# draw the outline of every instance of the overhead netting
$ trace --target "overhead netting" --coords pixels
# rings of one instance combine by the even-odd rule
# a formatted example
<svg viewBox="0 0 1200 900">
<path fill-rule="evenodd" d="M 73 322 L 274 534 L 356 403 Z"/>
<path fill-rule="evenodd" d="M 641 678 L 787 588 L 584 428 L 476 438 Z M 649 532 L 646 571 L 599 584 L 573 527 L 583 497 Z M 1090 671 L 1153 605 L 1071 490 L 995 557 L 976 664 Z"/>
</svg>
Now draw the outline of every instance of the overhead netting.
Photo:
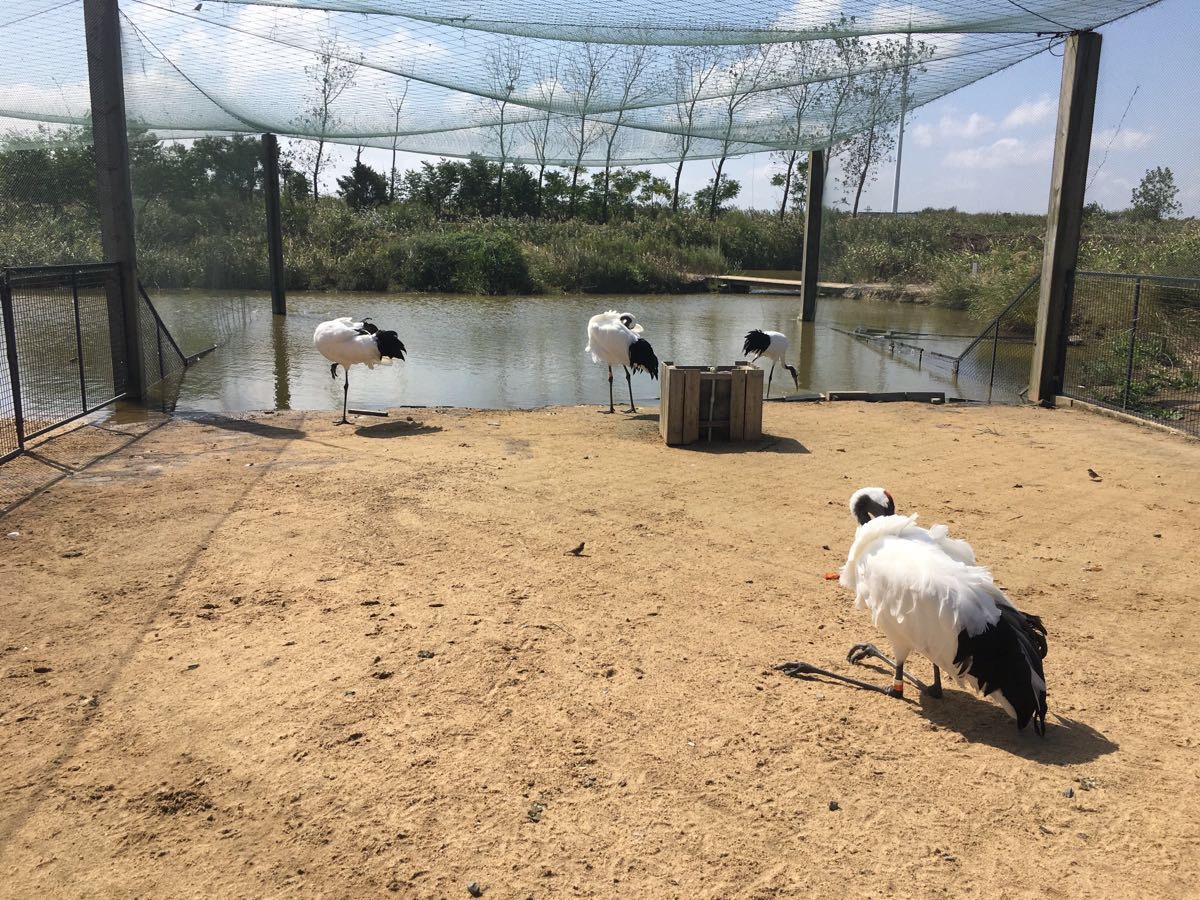
<svg viewBox="0 0 1200 900">
<path fill-rule="evenodd" d="M 1101 25 L 1152 4 L 1151 0 L 650 0 L 564 3 L 554 0 L 120 0 L 128 119 L 162 137 L 264 132 L 423 153 L 561 165 L 619 165 L 832 145 L 950 92 L 1048 48 L 1053 35 Z M 0 13 L 0 117 L 29 122 L 85 124 L 89 108 L 80 0 L 8 0 Z"/>
</svg>

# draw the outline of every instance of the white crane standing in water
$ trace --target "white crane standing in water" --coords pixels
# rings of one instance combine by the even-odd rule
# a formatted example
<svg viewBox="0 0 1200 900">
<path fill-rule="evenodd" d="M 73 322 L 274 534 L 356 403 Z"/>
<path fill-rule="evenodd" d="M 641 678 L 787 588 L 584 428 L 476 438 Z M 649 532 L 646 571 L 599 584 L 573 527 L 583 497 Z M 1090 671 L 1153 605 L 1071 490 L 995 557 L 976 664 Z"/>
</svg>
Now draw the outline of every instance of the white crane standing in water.
<svg viewBox="0 0 1200 900">
<path fill-rule="evenodd" d="M 636 412 L 633 397 L 630 369 L 646 371 L 652 379 L 657 379 L 659 363 L 649 342 L 639 336 L 643 330 L 631 314 L 610 310 L 592 317 L 588 324 L 588 342 L 584 351 L 590 353 L 594 362 L 607 365 L 610 397 L 610 413 L 615 412 L 613 400 L 613 365 L 619 365 L 624 368 L 630 395 L 630 412 Z"/>
<path fill-rule="evenodd" d="M 346 416 L 348 399 L 348 379 L 350 366 L 362 363 L 372 370 L 377 364 L 390 365 L 393 359 L 404 360 L 406 350 L 395 331 L 382 331 L 367 318 L 357 322 L 349 317 L 342 317 L 320 323 L 314 331 L 314 346 L 325 358 L 331 361 L 331 376 L 336 379 L 337 366 L 342 366 L 345 375 L 342 419 L 334 424 L 349 424 Z"/>
</svg>

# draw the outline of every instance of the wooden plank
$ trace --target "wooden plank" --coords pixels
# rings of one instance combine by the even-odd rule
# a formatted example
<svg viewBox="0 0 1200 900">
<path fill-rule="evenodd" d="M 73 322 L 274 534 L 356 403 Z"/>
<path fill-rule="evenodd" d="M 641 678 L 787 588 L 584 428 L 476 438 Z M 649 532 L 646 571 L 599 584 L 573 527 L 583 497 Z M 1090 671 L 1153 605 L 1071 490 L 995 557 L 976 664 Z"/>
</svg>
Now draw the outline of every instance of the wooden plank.
<svg viewBox="0 0 1200 900">
<path fill-rule="evenodd" d="M 670 410 L 669 395 L 669 388 L 671 373 L 671 362 L 661 361 L 659 371 L 660 393 L 659 426 L 660 436 L 665 442 L 668 432 L 668 422 Z"/>
<path fill-rule="evenodd" d="M 746 397 L 744 418 L 743 435 L 743 440 L 759 440 L 762 436 L 763 389 L 764 374 L 761 368 L 754 367 L 747 370 L 746 387 Z"/>
<path fill-rule="evenodd" d="M 682 438 L 682 443 L 689 444 L 698 440 L 700 435 L 699 422 L 701 416 L 700 407 L 700 392 L 701 372 L 696 370 L 688 370 L 685 374 L 683 395 Z"/>
<path fill-rule="evenodd" d="M 682 372 L 674 371 L 670 380 L 670 413 L 666 441 L 668 445 L 680 445 L 683 441 L 684 396 L 685 378 Z"/>
<path fill-rule="evenodd" d="M 731 374 L 730 411 L 730 441 L 740 441 L 744 439 L 745 410 L 747 374 L 744 369 L 734 369 Z"/>
<path fill-rule="evenodd" d="M 814 150 L 809 153 L 808 168 L 808 179 L 802 261 L 802 322 L 814 322 L 818 289 L 818 276 L 821 236 L 823 194 L 826 171 L 826 154 L 824 150 Z"/>
<path fill-rule="evenodd" d="M 1076 266 L 1083 214 L 1102 37 L 1096 32 L 1075 32 L 1065 42 L 1051 186 L 1035 334 L 1035 343 L 1030 372 L 1029 401 L 1052 406 L 1056 395 L 1062 393 L 1071 310 L 1071 277 Z"/>
<path fill-rule="evenodd" d="M 779 285 L 784 286 L 801 287 L 804 281 L 749 276 L 721 275 L 716 276 L 717 280 L 741 283 L 754 284 Z"/>
</svg>

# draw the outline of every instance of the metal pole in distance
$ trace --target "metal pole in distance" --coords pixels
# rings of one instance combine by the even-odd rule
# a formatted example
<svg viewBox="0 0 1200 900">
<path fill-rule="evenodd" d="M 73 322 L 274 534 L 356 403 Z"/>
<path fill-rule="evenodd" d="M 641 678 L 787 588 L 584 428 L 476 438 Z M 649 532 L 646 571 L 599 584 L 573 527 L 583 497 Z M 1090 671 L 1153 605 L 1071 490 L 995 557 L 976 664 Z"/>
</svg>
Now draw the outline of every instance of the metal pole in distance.
<svg viewBox="0 0 1200 900">
<path fill-rule="evenodd" d="M 126 397 L 137 399 L 142 396 L 143 374 L 139 334 L 140 313 L 137 294 L 135 228 L 126 122 L 118 0 L 83 0 L 93 135 L 103 252 L 106 259 L 117 264 L 120 275 L 109 286 L 109 315 L 115 383 L 124 383 Z"/>
<path fill-rule="evenodd" d="M 1134 287 L 1131 325 L 1125 386 L 1123 398 L 1122 409 L 1127 409 L 1128 405 L 1135 359 L 1136 345 L 1142 280 L 1139 276 L 1135 281 Z"/>
<path fill-rule="evenodd" d="M 17 440 L 17 452 L 23 450 L 25 439 L 18 356 L 16 344 L 15 321 L 10 284 L 6 273 L 0 273 L 0 307 L 13 406 L 14 424 Z"/>
<path fill-rule="evenodd" d="M 278 140 L 275 134 L 267 133 L 262 136 L 263 152 L 264 191 L 266 200 L 266 223 L 272 312 L 277 315 L 286 315 L 285 276 L 283 254 L 280 196 Z"/>
<path fill-rule="evenodd" d="M 826 150 L 814 150 L 809 153 L 807 192 L 805 212 L 805 226 L 802 261 L 802 322 L 811 322 L 815 320 L 817 297 L 824 183 L 826 172 Z"/>
<path fill-rule="evenodd" d="M 84 353 L 84 347 L 82 335 L 78 281 L 78 271 L 74 270 L 72 274 L 72 291 L 74 322 L 76 345 L 76 358 L 78 365 L 78 372 L 81 397 L 81 409 L 86 412 L 88 407 L 86 388 L 86 375 Z"/>
<path fill-rule="evenodd" d="M 898 208 L 905 125 L 908 99 L 908 87 L 910 71 L 909 67 L 911 59 L 912 47 L 912 36 L 910 32 L 906 39 L 905 58 L 905 65 L 902 73 L 901 100 L 895 172 L 892 213 L 897 214 Z"/>
<path fill-rule="evenodd" d="M 1070 278 L 1077 261 L 1099 68 L 1101 36 L 1091 31 L 1071 33 L 1065 44 L 1055 147 L 1033 355 L 1030 374 L 1029 400 L 1052 407 L 1063 386 L 1071 309 Z"/>
</svg>

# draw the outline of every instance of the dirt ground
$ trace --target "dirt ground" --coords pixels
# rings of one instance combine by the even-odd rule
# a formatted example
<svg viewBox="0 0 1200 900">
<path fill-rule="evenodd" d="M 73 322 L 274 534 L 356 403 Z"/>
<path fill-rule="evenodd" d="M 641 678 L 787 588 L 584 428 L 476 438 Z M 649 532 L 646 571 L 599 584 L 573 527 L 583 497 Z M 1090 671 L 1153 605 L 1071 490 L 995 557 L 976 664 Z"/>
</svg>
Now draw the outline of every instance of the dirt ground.
<svg viewBox="0 0 1200 900">
<path fill-rule="evenodd" d="M 1200 717 L 1196 696 L 1199 443 L 1073 410 L 843 404 L 767 404 L 764 441 L 742 449 L 667 449 L 658 440 L 656 415 L 605 415 L 586 407 L 524 412 L 409 411 L 337 429 L 326 412 L 170 421 L 9 513 L 1 522 L 0 589 L 0 894 L 11 897 L 369 895 L 464 898 L 472 881 L 489 897 L 1196 896 L 1200 879 Z M 890 487 L 900 506 L 969 540 L 1016 602 L 1048 622 L 1050 722 L 1046 738 L 1020 732 L 999 708 L 962 691 L 904 701 L 774 673 L 773 664 L 797 657 L 846 672 L 845 650 L 874 629 L 827 573 L 841 564 L 855 525 L 843 504 L 854 487 Z"/>
</svg>

